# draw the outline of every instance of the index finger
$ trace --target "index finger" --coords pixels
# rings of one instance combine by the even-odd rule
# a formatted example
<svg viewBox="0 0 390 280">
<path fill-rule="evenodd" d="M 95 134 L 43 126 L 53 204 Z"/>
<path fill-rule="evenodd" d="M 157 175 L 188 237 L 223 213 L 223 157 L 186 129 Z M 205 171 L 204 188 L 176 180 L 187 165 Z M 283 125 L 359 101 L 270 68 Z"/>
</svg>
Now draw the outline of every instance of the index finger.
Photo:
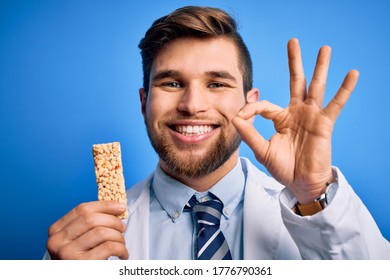
<svg viewBox="0 0 390 280">
<path fill-rule="evenodd" d="M 86 214 L 91 213 L 102 213 L 114 215 L 118 215 L 122 213 L 126 210 L 126 205 L 122 203 L 115 201 L 95 201 L 91 202 L 83 203 L 73 209 L 67 214 L 61 218 L 56 222 L 49 228 L 49 236 L 50 236 L 60 231 L 74 220 L 79 217 Z"/>
</svg>

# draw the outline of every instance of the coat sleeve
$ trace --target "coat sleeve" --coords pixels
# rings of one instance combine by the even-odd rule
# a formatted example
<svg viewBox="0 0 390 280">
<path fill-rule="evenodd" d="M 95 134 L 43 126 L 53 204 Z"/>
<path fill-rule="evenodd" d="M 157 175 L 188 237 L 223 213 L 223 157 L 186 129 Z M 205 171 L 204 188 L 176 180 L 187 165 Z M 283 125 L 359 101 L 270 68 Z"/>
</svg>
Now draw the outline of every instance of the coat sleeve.
<svg viewBox="0 0 390 280">
<path fill-rule="evenodd" d="M 337 179 L 337 183 L 332 185 L 334 196 L 328 206 L 323 210 L 315 215 L 302 217 L 295 214 L 291 211 L 297 200 L 290 191 L 286 188 L 281 192 L 280 199 L 282 217 L 284 224 L 298 247 L 303 259 L 390 259 L 390 244 L 382 235 L 372 216 L 338 169 L 334 168 Z"/>
</svg>

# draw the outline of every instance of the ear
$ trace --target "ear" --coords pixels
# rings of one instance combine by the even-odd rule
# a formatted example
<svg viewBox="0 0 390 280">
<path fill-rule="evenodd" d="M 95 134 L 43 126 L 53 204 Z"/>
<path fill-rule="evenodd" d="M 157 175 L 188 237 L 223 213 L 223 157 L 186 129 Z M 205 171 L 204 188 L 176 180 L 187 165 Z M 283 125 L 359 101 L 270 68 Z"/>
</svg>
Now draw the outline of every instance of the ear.
<svg viewBox="0 0 390 280">
<path fill-rule="evenodd" d="M 144 88 L 140 88 L 139 91 L 139 95 L 141 106 L 141 111 L 143 116 L 145 117 L 146 111 L 147 96 L 146 92 Z"/>
<path fill-rule="evenodd" d="M 249 103 L 254 103 L 258 101 L 260 96 L 260 92 L 257 88 L 253 88 L 249 91 L 248 92 L 246 98 L 246 102 Z M 253 116 L 253 117 L 248 120 L 253 124 L 254 122 L 255 116 Z"/>
<path fill-rule="evenodd" d="M 256 88 L 252 88 L 251 90 L 247 92 L 246 98 L 246 102 L 248 103 L 252 103 L 257 102 L 260 96 L 260 93 L 258 89 Z"/>
</svg>

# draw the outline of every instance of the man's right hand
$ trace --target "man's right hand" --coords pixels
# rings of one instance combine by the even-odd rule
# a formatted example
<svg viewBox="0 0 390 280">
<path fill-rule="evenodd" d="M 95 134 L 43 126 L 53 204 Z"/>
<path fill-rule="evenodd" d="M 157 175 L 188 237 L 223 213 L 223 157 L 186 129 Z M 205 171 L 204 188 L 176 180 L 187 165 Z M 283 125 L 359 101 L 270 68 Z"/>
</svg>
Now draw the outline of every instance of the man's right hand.
<svg viewBox="0 0 390 280">
<path fill-rule="evenodd" d="M 118 202 L 108 201 L 96 201 L 85 203 L 79 205 L 52 225 L 49 229 L 49 237 L 47 243 L 47 249 L 52 259 L 91 259 L 95 260 L 102 259 L 107 259 L 111 256 L 116 256 L 122 259 L 128 259 L 128 253 L 122 233 L 125 231 L 126 227 L 117 216 L 123 213 L 126 209 L 126 205 Z"/>
</svg>

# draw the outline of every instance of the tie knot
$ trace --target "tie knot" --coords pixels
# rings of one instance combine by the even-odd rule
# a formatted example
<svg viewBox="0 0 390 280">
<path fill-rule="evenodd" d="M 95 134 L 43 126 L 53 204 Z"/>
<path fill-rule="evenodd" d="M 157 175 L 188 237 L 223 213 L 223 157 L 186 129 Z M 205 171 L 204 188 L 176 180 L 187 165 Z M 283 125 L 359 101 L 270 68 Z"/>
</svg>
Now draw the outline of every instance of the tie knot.
<svg viewBox="0 0 390 280">
<path fill-rule="evenodd" d="M 216 196 L 210 193 L 211 199 L 203 202 L 198 202 L 195 195 L 188 201 L 187 207 L 192 209 L 197 219 L 200 226 L 202 227 L 210 225 L 220 225 L 220 219 L 222 214 L 223 204 Z"/>
</svg>

